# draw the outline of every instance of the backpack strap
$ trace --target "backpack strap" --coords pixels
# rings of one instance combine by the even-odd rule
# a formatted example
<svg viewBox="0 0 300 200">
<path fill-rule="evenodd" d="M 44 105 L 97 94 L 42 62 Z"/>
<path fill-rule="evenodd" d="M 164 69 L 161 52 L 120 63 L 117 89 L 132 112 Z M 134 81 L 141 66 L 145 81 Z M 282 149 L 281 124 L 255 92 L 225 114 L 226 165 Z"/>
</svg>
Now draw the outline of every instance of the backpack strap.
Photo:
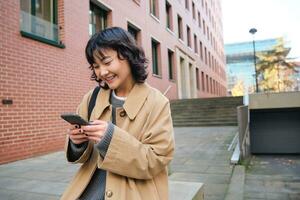
<svg viewBox="0 0 300 200">
<path fill-rule="evenodd" d="M 98 87 L 95 87 L 94 91 L 93 91 L 90 101 L 88 105 L 88 122 L 90 119 L 90 117 L 96 102 L 97 96 L 100 90 L 100 86 L 96 86 Z"/>
</svg>

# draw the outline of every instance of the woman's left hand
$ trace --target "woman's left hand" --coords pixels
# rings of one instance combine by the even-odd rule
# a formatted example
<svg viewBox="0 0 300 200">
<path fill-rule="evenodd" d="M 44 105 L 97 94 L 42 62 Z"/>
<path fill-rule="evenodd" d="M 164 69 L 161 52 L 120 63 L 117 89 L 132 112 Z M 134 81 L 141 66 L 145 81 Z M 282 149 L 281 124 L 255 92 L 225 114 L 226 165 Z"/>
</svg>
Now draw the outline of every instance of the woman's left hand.
<svg viewBox="0 0 300 200">
<path fill-rule="evenodd" d="M 85 135 L 89 138 L 88 139 L 93 141 L 97 143 L 99 143 L 105 135 L 106 129 L 107 131 L 108 123 L 105 121 L 100 120 L 96 120 L 92 122 L 91 121 L 91 125 L 83 126 L 82 127 L 83 130 Z"/>
</svg>

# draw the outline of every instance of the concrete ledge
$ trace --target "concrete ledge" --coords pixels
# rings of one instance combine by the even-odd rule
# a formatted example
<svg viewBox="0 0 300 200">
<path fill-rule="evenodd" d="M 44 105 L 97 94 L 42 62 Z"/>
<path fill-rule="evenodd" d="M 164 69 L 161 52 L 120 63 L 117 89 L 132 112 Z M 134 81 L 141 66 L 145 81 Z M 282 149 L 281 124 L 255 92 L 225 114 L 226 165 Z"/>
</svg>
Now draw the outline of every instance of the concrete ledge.
<svg viewBox="0 0 300 200">
<path fill-rule="evenodd" d="M 243 200 L 244 198 L 244 192 L 245 174 L 245 167 L 241 165 L 236 165 L 234 168 L 232 176 L 230 182 L 227 194 L 226 195 L 225 200 Z"/>
<path fill-rule="evenodd" d="M 300 92 L 283 92 L 281 93 L 258 93 L 250 94 L 249 97 L 249 109 L 260 109 L 279 108 L 285 108 L 300 107 L 300 100 L 299 102 L 300 96 Z"/>
<path fill-rule="evenodd" d="M 169 181 L 169 192 L 170 200 L 204 200 L 204 184 L 202 183 L 196 182 L 192 182 L 174 181 Z"/>
</svg>

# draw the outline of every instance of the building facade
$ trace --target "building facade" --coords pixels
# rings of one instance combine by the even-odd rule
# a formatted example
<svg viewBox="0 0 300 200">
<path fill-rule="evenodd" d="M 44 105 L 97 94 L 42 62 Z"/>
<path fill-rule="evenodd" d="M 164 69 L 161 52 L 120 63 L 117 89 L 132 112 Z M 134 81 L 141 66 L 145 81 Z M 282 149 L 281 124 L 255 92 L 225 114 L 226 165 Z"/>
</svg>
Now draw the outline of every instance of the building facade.
<svg viewBox="0 0 300 200">
<path fill-rule="evenodd" d="M 238 84 L 242 84 L 246 93 L 254 93 L 256 85 L 255 77 L 254 54 L 253 41 L 248 42 L 235 43 L 229 44 L 225 44 L 226 63 L 227 67 L 226 66 L 227 82 L 227 91 L 230 96 L 233 88 Z M 259 53 L 271 50 L 275 45 L 277 45 L 280 39 L 278 38 L 273 38 L 275 39 L 259 40 L 255 41 L 255 49 L 256 53 Z"/>
<path fill-rule="evenodd" d="M 194 98 L 226 96 L 225 58 L 224 54 L 220 0 L 122 0 L 118 1 L 102 0 L 81 1 L 61 0 L 21 0 L 19 1 L 2 1 L 0 5 L 0 48 L 0 93 L 1 101 L 0 110 L 0 164 L 62 149 L 65 141 L 67 125 L 59 116 L 64 112 L 74 112 L 83 95 L 89 90 L 95 87 L 95 83 L 89 80 L 91 74 L 84 56 L 84 48 L 91 35 L 107 27 L 118 26 L 128 30 L 135 38 L 138 44 L 143 47 L 149 61 L 148 72 L 149 70 L 148 83 L 161 91 L 170 99 Z"/>
</svg>

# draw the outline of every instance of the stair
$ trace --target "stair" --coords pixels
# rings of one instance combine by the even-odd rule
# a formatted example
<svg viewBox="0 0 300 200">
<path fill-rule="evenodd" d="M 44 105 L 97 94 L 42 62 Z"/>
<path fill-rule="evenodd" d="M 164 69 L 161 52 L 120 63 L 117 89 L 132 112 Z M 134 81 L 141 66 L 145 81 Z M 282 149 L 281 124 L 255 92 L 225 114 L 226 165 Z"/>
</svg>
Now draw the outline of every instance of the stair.
<svg viewBox="0 0 300 200">
<path fill-rule="evenodd" d="M 189 99 L 175 100 L 171 101 L 171 108 L 173 123 L 175 127 L 187 127 L 210 126 L 237 126 L 237 106 L 243 105 L 243 101 L 242 97 L 220 97 L 216 98 Z"/>
</svg>

